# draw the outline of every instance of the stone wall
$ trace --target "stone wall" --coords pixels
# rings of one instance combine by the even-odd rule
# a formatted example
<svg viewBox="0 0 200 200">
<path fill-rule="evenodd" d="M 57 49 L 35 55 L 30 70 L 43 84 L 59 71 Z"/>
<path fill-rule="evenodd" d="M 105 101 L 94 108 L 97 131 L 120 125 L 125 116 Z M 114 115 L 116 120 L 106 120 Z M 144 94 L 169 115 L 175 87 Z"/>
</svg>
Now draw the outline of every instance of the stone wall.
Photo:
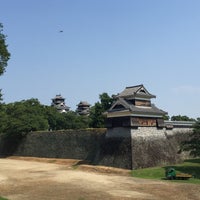
<svg viewBox="0 0 200 200">
<path fill-rule="evenodd" d="M 43 132 L 34 132 L 30 133 L 17 144 L 14 149 L 13 149 L 11 144 L 6 141 L 6 145 L 2 138 L 0 138 L 0 155 L 5 155 L 26 156 L 37 157 L 56 158 L 60 158 L 77 159 L 85 161 L 92 164 L 110 166 L 131 169 L 131 139 L 122 138 L 106 138 L 106 129 L 89 129 L 87 130 L 74 130 Z"/>
<path fill-rule="evenodd" d="M 128 169 L 132 169 L 132 159 L 131 142 L 131 138 L 129 137 L 105 137 L 104 143 L 101 143 L 101 147 L 98 156 L 98 162 L 94 164 L 96 164 L 109 166 L 123 168 Z"/>
<path fill-rule="evenodd" d="M 14 153 L 14 155 L 29 156 L 41 157 L 56 158 L 70 158 L 75 159 L 86 160 L 91 162 L 95 159 L 96 153 L 100 146 L 104 141 L 106 129 L 93 129 L 91 130 L 80 130 L 72 131 L 74 130 L 64 131 L 59 131 L 53 132 L 55 131 L 45 132 L 33 132 L 28 134 L 26 138 L 24 138 Z"/>
<path fill-rule="evenodd" d="M 83 160 L 96 165 L 101 165 L 132 169 L 173 164 L 180 162 L 183 158 L 187 158 L 187 154 L 179 153 L 180 142 L 188 138 L 188 133 L 190 133 L 192 129 L 182 128 L 175 128 L 171 130 L 162 129 L 158 129 L 155 127 L 140 127 L 137 129 L 132 129 L 128 128 L 100 129 L 77 130 L 42 132 L 34 132 L 30 133 L 24 138 L 16 143 L 11 140 L 5 142 L 4 139 L 0 138 L 0 155 L 32 156 L 37 157 L 59 158 L 78 159 Z"/>
<path fill-rule="evenodd" d="M 140 127 L 136 130 L 131 130 L 132 152 L 132 169 L 140 168 L 158 166 L 162 166 L 162 165 L 179 163 L 184 159 L 188 158 L 189 156 L 188 154 L 180 152 L 180 143 L 183 141 L 188 139 L 188 136 L 192 129 L 186 128 L 174 128 L 173 130 L 159 129 L 155 127 Z"/>
</svg>

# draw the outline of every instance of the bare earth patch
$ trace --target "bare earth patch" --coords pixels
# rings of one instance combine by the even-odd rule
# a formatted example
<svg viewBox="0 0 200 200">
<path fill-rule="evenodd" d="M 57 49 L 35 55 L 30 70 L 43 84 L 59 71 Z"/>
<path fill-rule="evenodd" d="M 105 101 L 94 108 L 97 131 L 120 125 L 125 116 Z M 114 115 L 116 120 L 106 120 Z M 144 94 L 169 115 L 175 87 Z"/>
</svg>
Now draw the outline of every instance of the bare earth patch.
<svg viewBox="0 0 200 200">
<path fill-rule="evenodd" d="M 97 199 L 120 200 L 136 199 L 155 200 L 163 199 L 164 200 L 200 200 L 200 185 L 178 183 L 172 183 L 168 181 L 158 181 L 133 178 L 129 176 L 129 171 L 127 170 L 112 168 L 108 167 L 83 165 L 77 168 L 76 164 L 82 162 L 77 160 L 55 159 L 31 158 L 10 157 L 12 158 L 0 159 L 0 196 L 6 197 L 10 200 L 48 200 L 54 199 L 63 200 L 90 200 Z"/>
</svg>

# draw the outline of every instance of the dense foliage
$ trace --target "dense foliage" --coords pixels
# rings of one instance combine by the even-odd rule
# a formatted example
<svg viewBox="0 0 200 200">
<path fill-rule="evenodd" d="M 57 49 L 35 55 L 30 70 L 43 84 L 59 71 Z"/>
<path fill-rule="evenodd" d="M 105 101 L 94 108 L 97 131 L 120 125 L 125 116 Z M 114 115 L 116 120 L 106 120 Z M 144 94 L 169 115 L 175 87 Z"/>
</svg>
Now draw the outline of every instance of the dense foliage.
<svg viewBox="0 0 200 200">
<path fill-rule="evenodd" d="M 189 116 L 182 115 L 184 116 L 180 115 L 175 115 L 177 116 L 172 116 L 171 119 L 173 121 L 195 121 L 195 119 L 191 118 L 187 117 Z"/>
<path fill-rule="evenodd" d="M 59 113 L 55 108 L 48 106 L 47 105 L 45 109 L 46 117 L 47 121 L 48 119 L 49 130 L 54 130 L 71 129 L 77 129 L 88 128 L 89 126 L 89 117 L 87 116 L 82 116 L 77 114 L 76 112 L 70 111 L 66 113 Z"/>
<path fill-rule="evenodd" d="M 165 120 L 170 120 L 170 116 L 168 115 L 164 115 L 163 118 Z"/>
<path fill-rule="evenodd" d="M 18 102 L 7 104 L 2 104 L 0 111 L 0 118 L 1 122 L 0 127 L 0 133 L 4 133 L 8 135 L 17 134 L 25 134 L 32 131 L 47 130 L 73 129 L 84 128 L 89 127 L 89 117 L 85 116 L 80 116 L 73 112 L 64 113 L 60 113 L 54 108 L 50 106 L 45 106 L 40 104 L 40 102 L 36 99 L 28 99 L 30 100 L 25 100 Z"/>
<path fill-rule="evenodd" d="M 10 53 L 8 52 L 6 42 L 6 37 L 3 33 L 3 26 L 0 22 L 0 74 L 1 76 L 4 72 L 7 65 L 7 63 L 10 57 Z"/>
<path fill-rule="evenodd" d="M 114 100 L 114 99 L 107 94 L 108 93 L 104 93 L 100 95 L 99 94 L 100 102 L 95 103 L 95 105 L 91 108 L 90 117 L 91 121 L 90 122 L 90 126 L 96 128 L 101 128 L 105 126 L 105 114 L 104 114 L 111 106 Z"/>
<path fill-rule="evenodd" d="M 17 135 L 22 136 L 32 131 L 51 130 L 73 129 L 77 129 L 93 127 L 104 127 L 104 123 L 105 117 L 103 114 L 111 105 L 113 100 L 107 93 L 100 94 L 100 102 L 95 103 L 95 104 L 91 109 L 90 115 L 86 116 L 78 115 L 76 112 L 70 111 L 66 113 L 59 113 L 54 107 L 42 105 L 38 100 L 33 98 L 28 100 L 23 100 L 23 101 L 6 104 L 0 104 L 0 133 L 8 136 Z"/>
<path fill-rule="evenodd" d="M 200 120 L 199 117 L 195 124 L 193 130 L 193 131 L 190 136 L 190 139 L 187 141 L 183 142 L 183 144 L 182 149 L 186 151 L 190 151 L 190 155 L 194 156 L 195 157 L 199 157 L 200 155 Z"/>
<path fill-rule="evenodd" d="M 30 99 L 30 100 L 18 102 L 7 104 L 8 105 L 4 104 L 2 106 L 0 118 L 1 120 L 0 131 L 1 133 L 5 133 L 8 135 L 17 134 L 21 134 L 26 133 L 31 131 L 48 129 L 48 122 L 44 115 L 44 109 L 37 99 Z"/>
<path fill-rule="evenodd" d="M 10 57 L 10 54 L 7 49 L 6 41 L 6 37 L 3 33 L 3 26 L 0 22 L 0 75 L 2 75 L 5 71 L 7 64 L 8 61 Z M 0 91 L 0 100 L 2 100 L 2 99 L 1 90 Z"/>
</svg>

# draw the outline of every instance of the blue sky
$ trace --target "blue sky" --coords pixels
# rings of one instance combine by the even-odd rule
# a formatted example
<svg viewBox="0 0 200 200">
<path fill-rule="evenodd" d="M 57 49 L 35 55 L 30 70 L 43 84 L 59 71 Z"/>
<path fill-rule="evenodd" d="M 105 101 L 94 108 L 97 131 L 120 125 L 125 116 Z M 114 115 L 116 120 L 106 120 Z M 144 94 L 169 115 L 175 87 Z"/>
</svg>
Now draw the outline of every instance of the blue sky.
<svg viewBox="0 0 200 200">
<path fill-rule="evenodd" d="M 153 101 L 158 107 L 168 112 L 170 116 L 180 114 L 195 118 L 200 117 L 200 11 L 200 0 L 97 0 L 42 0 L 1 0 L 0 22 L 4 24 L 4 32 L 7 36 L 7 42 L 11 57 L 5 74 L 0 77 L 0 86 L 3 90 L 3 98 L 6 103 L 32 98 L 38 98 L 42 104 L 51 105 L 51 100 L 57 93 L 66 98 L 66 103 L 73 111 L 81 100 L 85 100 L 92 104 L 99 100 L 99 94 L 106 92 L 110 95 L 119 93 L 127 86 L 142 84 L 153 94 L 157 96 Z"/>
</svg>

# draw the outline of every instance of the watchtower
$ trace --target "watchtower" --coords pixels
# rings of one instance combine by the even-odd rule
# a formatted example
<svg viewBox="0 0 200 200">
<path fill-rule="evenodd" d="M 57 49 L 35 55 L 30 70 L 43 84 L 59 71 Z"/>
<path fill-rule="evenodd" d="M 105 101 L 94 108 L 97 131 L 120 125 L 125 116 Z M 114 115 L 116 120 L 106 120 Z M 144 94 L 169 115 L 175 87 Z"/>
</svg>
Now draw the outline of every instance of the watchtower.
<svg viewBox="0 0 200 200">
<path fill-rule="evenodd" d="M 158 108 L 153 104 L 151 103 L 151 99 L 156 97 L 156 96 L 148 92 L 146 88 L 142 85 L 135 85 L 137 86 L 126 87 L 122 92 L 115 96 L 115 100 L 113 104 L 109 110 L 107 112 L 107 117 L 106 124 L 107 128 L 122 127 L 129 127 L 134 128 L 147 126 L 145 127 L 156 127 L 163 128 L 164 126 L 164 121 L 163 116 L 167 114 L 168 113 Z"/>
</svg>

